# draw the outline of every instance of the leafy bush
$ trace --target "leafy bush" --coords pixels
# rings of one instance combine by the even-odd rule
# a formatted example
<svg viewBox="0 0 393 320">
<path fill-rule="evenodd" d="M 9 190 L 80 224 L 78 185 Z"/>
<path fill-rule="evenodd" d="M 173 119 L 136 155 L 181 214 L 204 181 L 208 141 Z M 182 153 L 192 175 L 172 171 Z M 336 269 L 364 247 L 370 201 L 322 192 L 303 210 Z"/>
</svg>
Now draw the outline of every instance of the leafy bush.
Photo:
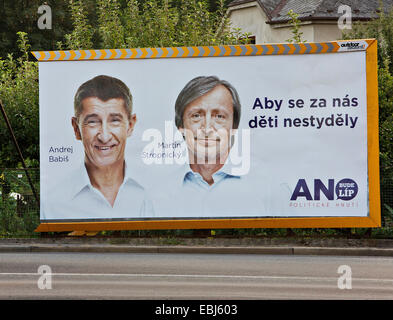
<svg viewBox="0 0 393 320">
<path fill-rule="evenodd" d="M 27 164 L 34 167 L 38 166 L 39 154 L 39 137 L 38 86 L 38 64 L 28 60 L 29 51 L 30 47 L 28 42 L 26 33 L 21 32 L 17 33 L 19 38 L 18 43 L 22 56 L 15 61 L 11 54 L 4 60 L 0 60 L 0 97 L 7 114 L 17 140 L 24 154 Z M 19 158 L 14 146 L 10 138 L 10 133 L 5 125 L 0 125 L 0 139 L 2 142 L 2 147 L 0 150 L 0 167 L 18 167 Z"/>
<path fill-rule="evenodd" d="M 193 46 L 206 45 L 238 44 L 247 42 L 248 35 L 235 28 L 231 29 L 229 20 L 226 16 L 226 10 L 223 0 L 219 0 L 217 8 L 214 12 L 209 10 L 209 0 L 184 0 L 180 2 L 167 0 L 160 1 L 156 0 L 145 1 L 129 0 L 125 1 L 115 0 L 95 0 L 95 15 L 89 15 L 89 1 L 69 0 L 74 30 L 65 36 L 65 42 L 58 43 L 58 48 L 73 49 L 91 49 L 94 41 L 99 49 L 122 48 L 161 47 Z"/>
</svg>

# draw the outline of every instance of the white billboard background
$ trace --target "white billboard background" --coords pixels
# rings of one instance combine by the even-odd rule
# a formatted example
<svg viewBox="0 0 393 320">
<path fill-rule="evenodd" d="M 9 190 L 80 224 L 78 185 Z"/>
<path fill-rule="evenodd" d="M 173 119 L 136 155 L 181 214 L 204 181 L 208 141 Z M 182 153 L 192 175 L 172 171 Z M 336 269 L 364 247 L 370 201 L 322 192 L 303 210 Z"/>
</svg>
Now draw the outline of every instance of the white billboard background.
<svg viewBox="0 0 393 320">
<path fill-rule="evenodd" d="M 75 140 L 71 123 L 74 95 L 81 84 L 98 75 L 108 75 L 122 80 L 130 89 L 133 95 L 133 111 L 138 119 L 133 135 L 127 141 L 126 158 L 136 180 L 148 190 L 153 201 L 159 191 L 164 198 L 171 173 L 178 164 L 145 164 L 141 156 L 144 149 L 151 141 L 143 141 L 142 136 L 147 129 L 158 129 L 165 137 L 165 122 L 171 120 L 174 133 L 175 100 L 185 84 L 195 77 L 214 75 L 232 84 L 237 90 L 242 105 L 239 129 L 250 129 L 251 139 L 250 171 L 247 175 L 252 182 L 249 190 L 240 190 L 238 195 L 227 195 L 241 197 L 250 192 L 268 199 L 268 212 L 249 214 L 245 211 L 241 216 L 303 217 L 334 216 L 368 216 L 367 153 L 367 115 L 365 51 L 344 53 L 273 56 L 258 56 L 150 59 L 91 61 L 56 61 L 39 63 L 40 109 L 41 204 L 51 198 L 51 190 L 83 163 L 84 155 L 82 143 Z M 320 201 L 307 201 L 303 196 L 291 202 L 290 197 L 299 179 L 305 179 L 312 195 L 314 179 L 320 179 L 326 186 L 331 178 L 336 182 L 346 178 L 352 179 L 358 186 L 358 195 L 351 201 L 334 200 L 328 202 L 322 192 Z M 358 118 L 354 128 L 347 126 L 297 127 L 287 128 L 283 126 L 283 118 L 327 117 L 336 116 Z M 73 147 L 68 162 L 49 162 L 49 156 L 60 156 L 49 152 L 50 147 Z M 258 123 L 262 116 L 277 118 L 278 126 L 274 128 L 249 128 L 249 121 L 257 117 Z M 257 97 L 263 104 L 265 98 L 283 101 L 280 110 L 253 108 Z M 358 107 L 332 107 L 332 98 L 358 98 Z M 304 108 L 288 108 L 289 99 L 304 99 Z M 326 107 L 310 108 L 310 99 L 326 99 Z M 155 217 L 176 217 L 173 213 L 160 208 L 158 203 Z M 41 212 L 41 219 L 63 219 L 55 212 Z M 177 133 L 176 142 L 182 137 Z M 322 206 L 329 202 L 330 206 Z"/>
</svg>

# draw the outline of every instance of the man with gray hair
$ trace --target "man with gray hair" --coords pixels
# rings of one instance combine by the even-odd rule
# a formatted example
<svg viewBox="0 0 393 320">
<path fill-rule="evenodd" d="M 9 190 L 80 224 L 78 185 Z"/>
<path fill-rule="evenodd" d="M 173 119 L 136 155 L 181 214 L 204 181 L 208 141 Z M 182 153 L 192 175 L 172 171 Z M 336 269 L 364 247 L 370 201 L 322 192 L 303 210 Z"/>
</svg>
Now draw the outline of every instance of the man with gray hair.
<svg viewBox="0 0 393 320">
<path fill-rule="evenodd" d="M 167 185 L 165 190 L 170 190 L 171 195 L 159 190 L 155 193 L 156 197 L 162 193 L 162 201 L 157 204 L 156 213 L 161 216 L 184 217 L 210 217 L 230 217 L 250 215 L 256 216 L 265 211 L 262 204 L 256 204 L 255 188 L 245 176 L 247 172 L 240 173 L 234 170 L 235 164 L 232 164 L 230 153 L 235 141 L 235 134 L 239 127 L 241 112 L 241 106 L 239 96 L 236 90 L 228 81 L 222 80 L 215 76 L 198 76 L 187 83 L 178 96 L 175 103 L 175 122 L 178 129 L 182 134 L 186 145 L 188 157 L 186 164 L 173 173 L 171 179 L 167 179 L 168 183 L 173 180 L 174 185 Z M 244 156 L 249 157 L 249 153 Z"/>
<path fill-rule="evenodd" d="M 105 75 L 101 75 L 88 80 L 79 87 L 74 98 L 74 116 L 71 121 L 74 134 L 76 139 L 82 142 L 84 149 L 84 164 L 62 184 L 51 198 L 55 202 L 46 206 L 45 212 L 47 219 L 54 216 L 60 219 L 111 218 L 130 218 L 148 216 L 152 216 L 152 207 L 146 195 L 144 188 L 131 177 L 131 169 L 126 165 L 125 156 L 126 140 L 132 135 L 137 119 L 135 114 L 133 114 L 132 97 L 130 90 L 121 80 Z"/>
<path fill-rule="evenodd" d="M 239 97 L 236 90 L 230 83 L 215 76 L 201 76 L 193 79 L 183 88 L 178 97 L 175 104 L 175 119 L 177 127 L 185 139 L 188 150 L 191 173 L 190 178 L 195 173 L 201 176 L 206 184 L 210 186 L 224 179 L 230 178 L 229 174 L 221 175 L 215 175 L 224 165 L 228 157 L 233 141 L 234 130 L 238 128 L 240 120 L 241 108 Z"/>
</svg>

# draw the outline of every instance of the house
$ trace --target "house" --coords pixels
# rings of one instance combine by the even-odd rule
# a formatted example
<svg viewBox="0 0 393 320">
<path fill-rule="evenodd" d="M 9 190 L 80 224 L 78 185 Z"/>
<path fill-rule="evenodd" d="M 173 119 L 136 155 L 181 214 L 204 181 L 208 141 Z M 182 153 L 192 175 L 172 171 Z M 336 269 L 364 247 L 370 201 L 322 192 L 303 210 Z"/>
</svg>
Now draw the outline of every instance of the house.
<svg viewBox="0 0 393 320">
<path fill-rule="evenodd" d="M 341 38 L 342 32 L 338 26 L 339 17 L 350 13 L 352 22 L 357 21 L 366 21 L 378 17 L 378 12 L 380 12 L 380 0 L 234 0 L 229 4 L 228 15 L 233 28 L 239 28 L 244 32 L 250 33 L 251 43 L 280 43 L 285 42 L 293 36 L 291 28 L 288 12 L 292 10 L 299 15 L 298 18 L 301 22 L 301 26 L 302 38 L 308 42 L 320 42 L 337 40 Z M 383 0 L 383 8 L 384 12 L 388 12 L 393 6 L 393 0 Z M 339 13 L 339 5 L 348 5 L 352 10 Z"/>
</svg>

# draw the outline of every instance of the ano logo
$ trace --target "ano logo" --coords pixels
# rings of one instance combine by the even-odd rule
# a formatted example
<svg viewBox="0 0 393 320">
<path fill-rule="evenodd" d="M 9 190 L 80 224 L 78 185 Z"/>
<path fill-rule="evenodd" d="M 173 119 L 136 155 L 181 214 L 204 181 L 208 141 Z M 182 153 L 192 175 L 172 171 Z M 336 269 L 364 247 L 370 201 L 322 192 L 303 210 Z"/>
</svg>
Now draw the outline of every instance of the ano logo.
<svg viewBox="0 0 393 320">
<path fill-rule="evenodd" d="M 315 200 L 321 200 L 322 193 L 328 200 L 335 200 L 335 194 L 337 200 L 341 200 L 348 201 L 354 199 L 358 192 L 358 184 L 353 180 L 347 178 L 340 180 L 336 185 L 334 179 L 328 179 L 326 184 L 319 179 L 314 179 L 311 185 L 307 184 L 306 179 L 299 179 L 290 200 L 296 200 L 300 197 L 304 197 L 305 199 L 310 201 Z"/>
</svg>

